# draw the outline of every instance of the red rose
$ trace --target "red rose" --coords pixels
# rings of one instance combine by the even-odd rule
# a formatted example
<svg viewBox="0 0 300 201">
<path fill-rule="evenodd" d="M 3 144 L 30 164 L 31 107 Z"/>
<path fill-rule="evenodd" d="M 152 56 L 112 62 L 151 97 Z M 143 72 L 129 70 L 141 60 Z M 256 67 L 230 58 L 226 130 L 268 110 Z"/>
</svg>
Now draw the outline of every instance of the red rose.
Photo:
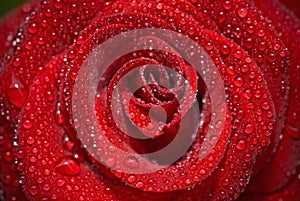
<svg viewBox="0 0 300 201">
<path fill-rule="evenodd" d="M 300 39 L 299 3 L 292 1 L 262 0 L 248 1 L 183 0 L 131 1 L 92 1 L 44 0 L 27 3 L 1 21 L 0 52 L 2 59 L 0 71 L 0 112 L 0 200 L 118 200 L 122 201 L 149 200 L 174 200 L 178 201 L 195 200 L 280 200 L 299 201 L 300 173 L 300 59 L 299 55 Z"/>
</svg>

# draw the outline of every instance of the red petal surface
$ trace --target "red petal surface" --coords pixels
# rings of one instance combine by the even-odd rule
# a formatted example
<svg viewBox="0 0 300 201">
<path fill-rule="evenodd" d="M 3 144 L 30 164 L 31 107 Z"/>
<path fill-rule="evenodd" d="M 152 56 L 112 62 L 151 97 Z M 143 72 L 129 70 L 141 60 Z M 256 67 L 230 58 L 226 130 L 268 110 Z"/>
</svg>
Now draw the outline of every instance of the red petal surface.
<svg viewBox="0 0 300 201">
<path fill-rule="evenodd" d="M 0 199 L 4 199 L 8 201 L 17 200 L 23 201 L 27 200 L 22 191 L 22 187 L 19 183 L 20 175 L 16 161 L 18 161 L 18 157 L 24 154 L 16 151 L 16 146 L 17 142 L 15 138 L 16 137 L 13 128 L 14 126 L 2 116 L 0 118 L 0 173 L 1 171 L 0 180 Z M 2 45 L 0 49 L 0 57 L 2 61 L 3 56 L 7 49 L 11 44 L 13 39 L 13 35 L 16 31 L 17 27 L 31 11 L 33 9 L 36 7 L 36 2 L 33 2 L 24 4 L 17 9 L 11 12 L 1 19 L 0 20 L 0 30 L 1 28 L 0 43 Z M 19 102 L 18 97 L 16 100 L 13 96 L 15 103 Z M 11 118 L 9 114 L 6 118 Z M 18 94 L 18 91 L 15 91 L 16 95 Z"/>
<path fill-rule="evenodd" d="M 300 59 L 298 53 L 300 45 L 300 36 L 299 32 L 300 28 L 300 21 L 288 12 L 289 11 L 276 1 L 256 1 L 257 6 L 274 22 L 276 29 L 281 30 L 280 34 L 282 39 L 285 43 L 290 52 L 289 84 L 290 82 L 288 105 L 287 117 L 281 137 L 282 139 L 279 147 L 270 164 L 267 165 L 262 173 L 253 179 L 252 183 L 250 186 L 249 191 L 260 192 L 271 192 L 284 187 L 296 173 L 296 169 L 300 162 L 300 129 L 299 125 L 300 119 L 300 108 L 299 110 L 300 98 L 299 94 L 300 86 L 300 77 L 299 79 L 300 71 Z M 297 200 L 297 197 L 290 200 Z"/>
</svg>

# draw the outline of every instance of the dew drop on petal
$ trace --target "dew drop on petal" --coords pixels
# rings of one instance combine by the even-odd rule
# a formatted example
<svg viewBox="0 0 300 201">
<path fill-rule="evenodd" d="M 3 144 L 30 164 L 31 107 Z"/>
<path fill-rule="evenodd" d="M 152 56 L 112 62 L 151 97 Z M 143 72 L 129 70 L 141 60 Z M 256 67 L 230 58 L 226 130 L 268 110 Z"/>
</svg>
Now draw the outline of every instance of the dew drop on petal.
<svg viewBox="0 0 300 201">
<path fill-rule="evenodd" d="M 65 184 L 65 180 L 61 179 L 58 179 L 56 182 L 56 186 L 61 187 Z"/>
<path fill-rule="evenodd" d="M 230 183 L 228 178 L 227 178 L 223 180 L 222 185 L 225 187 L 229 185 L 229 183 Z"/>
<path fill-rule="evenodd" d="M 135 182 L 137 179 L 135 175 L 129 175 L 127 179 L 128 182 L 131 183 Z"/>
<path fill-rule="evenodd" d="M 33 23 L 29 25 L 29 30 L 28 28 L 29 33 L 34 34 L 38 31 L 38 29 L 37 24 Z"/>
<path fill-rule="evenodd" d="M 221 52 L 225 55 L 228 55 L 230 52 L 231 51 L 229 46 L 226 44 L 225 44 L 221 46 L 220 47 Z"/>
<path fill-rule="evenodd" d="M 37 186 L 36 185 L 32 185 L 29 189 L 30 194 L 34 196 L 38 194 L 39 191 Z"/>
<path fill-rule="evenodd" d="M 26 129 L 30 129 L 33 125 L 32 121 L 30 120 L 25 120 L 22 125 L 24 125 L 22 126 Z"/>
<path fill-rule="evenodd" d="M 14 59 L 12 63 L 13 66 L 16 67 L 20 67 L 22 63 L 19 57 L 18 57 L 14 58 Z"/>
<path fill-rule="evenodd" d="M 29 136 L 26 141 L 28 143 L 26 144 L 32 145 L 35 141 L 35 139 L 31 136 Z"/>
<path fill-rule="evenodd" d="M 43 190 L 45 191 L 49 191 L 51 187 L 50 184 L 47 183 L 43 185 Z"/>
<path fill-rule="evenodd" d="M 244 81 L 242 77 L 236 77 L 234 81 L 235 86 L 240 87 L 242 87 L 244 85 Z"/>
<path fill-rule="evenodd" d="M 19 108 L 21 108 L 25 102 L 27 98 L 28 92 L 25 88 L 21 87 L 19 84 L 15 84 L 15 85 L 8 88 L 7 91 L 7 95 L 10 102 L 14 105 Z"/>
<path fill-rule="evenodd" d="M 63 2 L 60 0 L 56 0 L 54 3 L 55 8 L 60 9 L 63 7 Z"/>
<path fill-rule="evenodd" d="M 133 156 L 130 156 L 126 158 L 125 157 L 124 164 L 127 168 L 134 169 L 139 168 L 139 163 L 137 159 Z"/>
<path fill-rule="evenodd" d="M 244 18 L 246 17 L 248 12 L 247 9 L 243 8 L 242 8 L 237 11 L 239 12 L 237 12 L 239 17 Z"/>
<path fill-rule="evenodd" d="M 162 3 L 158 3 L 156 6 L 157 9 L 160 10 L 164 7 L 163 6 Z"/>
<path fill-rule="evenodd" d="M 245 126 L 245 130 L 244 130 L 246 134 L 250 134 L 254 131 L 254 127 L 253 124 L 248 124 Z"/>
<path fill-rule="evenodd" d="M 145 184 L 141 181 L 138 181 L 135 186 L 138 188 L 143 188 Z"/>
<path fill-rule="evenodd" d="M 232 8 L 231 2 L 229 1 L 225 1 L 223 4 L 224 9 L 229 10 Z"/>
<path fill-rule="evenodd" d="M 246 146 L 246 144 L 244 140 L 240 140 L 237 144 L 236 148 L 239 150 L 244 150 Z"/>
<path fill-rule="evenodd" d="M 58 165 L 56 165 L 55 169 L 60 173 L 64 175 L 70 176 L 77 175 L 80 171 L 80 165 L 71 157 L 65 156 Z"/>
</svg>

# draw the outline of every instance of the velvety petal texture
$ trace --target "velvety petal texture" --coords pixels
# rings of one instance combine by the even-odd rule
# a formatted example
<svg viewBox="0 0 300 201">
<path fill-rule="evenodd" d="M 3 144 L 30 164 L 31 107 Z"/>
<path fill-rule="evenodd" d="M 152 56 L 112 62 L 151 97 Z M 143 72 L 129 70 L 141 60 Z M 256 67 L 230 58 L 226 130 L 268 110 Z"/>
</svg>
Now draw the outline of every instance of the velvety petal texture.
<svg viewBox="0 0 300 201">
<path fill-rule="evenodd" d="M 300 45 L 300 2 L 285 0 L 133 0 L 35 0 L 24 4 L 1 20 L 0 80 L 0 200 L 21 200 L 30 201 L 51 200 L 132 201 L 190 201 L 219 200 L 298 201 L 300 197 Z"/>
</svg>

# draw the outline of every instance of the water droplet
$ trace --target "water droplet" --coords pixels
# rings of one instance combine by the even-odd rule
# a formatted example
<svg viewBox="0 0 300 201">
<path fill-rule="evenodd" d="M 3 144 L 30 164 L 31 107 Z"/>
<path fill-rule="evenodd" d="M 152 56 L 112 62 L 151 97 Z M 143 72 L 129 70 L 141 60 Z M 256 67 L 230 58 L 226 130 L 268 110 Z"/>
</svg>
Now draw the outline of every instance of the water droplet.
<svg viewBox="0 0 300 201">
<path fill-rule="evenodd" d="M 242 87 L 244 85 L 244 81 L 242 77 L 236 77 L 234 81 L 235 86 L 240 87 Z"/>
<path fill-rule="evenodd" d="M 246 146 L 246 144 L 244 140 L 240 140 L 237 145 L 236 148 L 239 150 L 244 150 Z"/>
<path fill-rule="evenodd" d="M 268 102 L 264 102 L 262 105 L 262 107 L 264 110 L 268 110 L 270 107 L 269 103 Z"/>
<path fill-rule="evenodd" d="M 260 37 L 264 37 L 265 35 L 265 31 L 263 29 L 259 29 L 261 30 L 258 30 L 258 36 Z"/>
<path fill-rule="evenodd" d="M 54 97 L 51 91 L 47 91 L 46 93 L 46 97 L 48 101 L 53 101 L 54 99 Z"/>
<path fill-rule="evenodd" d="M 251 134 L 254 130 L 254 128 L 253 124 L 250 123 L 245 126 L 245 130 L 244 130 L 246 134 Z"/>
<path fill-rule="evenodd" d="M 275 44 L 274 46 L 274 50 L 279 50 L 281 47 L 281 45 L 279 44 Z"/>
<path fill-rule="evenodd" d="M 76 43 L 79 45 L 84 43 L 84 40 L 82 36 L 79 36 L 77 39 Z"/>
<path fill-rule="evenodd" d="M 54 3 L 55 8 L 60 9 L 63 7 L 63 2 L 60 0 L 56 0 Z"/>
<path fill-rule="evenodd" d="M 225 187 L 229 185 L 229 179 L 227 178 L 223 180 L 222 185 Z"/>
<path fill-rule="evenodd" d="M 62 125 L 64 121 L 64 117 L 61 111 L 60 106 L 61 108 L 60 102 L 59 104 L 58 102 L 57 107 L 55 114 L 55 120 L 58 125 Z"/>
<path fill-rule="evenodd" d="M 22 126 L 26 129 L 30 129 L 33 125 L 32 121 L 30 120 L 25 120 L 22 125 L 24 125 Z"/>
<path fill-rule="evenodd" d="M 194 35 L 195 33 L 195 28 L 193 27 L 189 27 L 187 31 L 189 35 Z"/>
<path fill-rule="evenodd" d="M 61 179 L 58 179 L 56 182 L 56 186 L 61 187 L 66 183 L 65 180 Z"/>
<path fill-rule="evenodd" d="M 146 116 L 143 114 L 141 114 L 139 118 L 139 119 L 143 121 L 146 120 Z"/>
<path fill-rule="evenodd" d="M 247 10 L 248 9 L 242 8 L 238 10 L 238 13 L 239 17 L 244 18 L 246 17 L 248 12 Z"/>
<path fill-rule="evenodd" d="M 163 8 L 163 4 L 162 3 L 158 3 L 156 6 L 157 9 L 160 10 Z"/>
<path fill-rule="evenodd" d="M 189 185 L 193 182 L 189 179 L 186 179 L 185 182 L 188 186 Z"/>
<path fill-rule="evenodd" d="M 144 187 L 144 183 L 142 181 L 138 181 L 135 186 L 138 188 L 143 188 Z"/>
<path fill-rule="evenodd" d="M 130 175 L 127 179 L 128 182 L 131 183 L 135 182 L 137 179 L 135 175 Z"/>
<path fill-rule="evenodd" d="M 244 98 L 249 100 L 250 99 L 252 98 L 252 94 L 250 90 L 248 89 L 246 89 L 243 94 L 243 96 Z"/>
<path fill-rule="evenodd" d="M 44 173 L 46 176 L 50 175 L 50 170 L 49 169 L 45 169 L 44 172 Z"/>
<path fill-rule="evenodd" d="M 26 141 L 28 143 L 26 144 L 32 145 L 35 141 L 35 139 L 31 136 L 29 136 Z"/>
<path fill-rule="evenodd" d="M 25 106 L 25 110 L 28 111 L 32 108 L 30 107 L 32 107 L 30 102 L 28 102 Z"/>
<path fill-rule="evenodd" d="M 234 53 L 235 58 L 240 59 L 243 55 L 242 51 L 238 50 Z"/>
<path fill-rule="evenodd" d="M 220 47 L 221 52 L 225 55 L 228 55 L 229 54 L 231 50 L 230 47 L 226 44 L 225 44 L 221 46 Z"/>
<path fill-rule="evenodd" d="M 229 10 L 230 10 L 232 6 L 230 2 L 231 1 L 225 1 L 223 4 L 224 9 Z"/>
<path fill-rule="evenodd" d="M 269 62 L 273 62 L 277 60 L 277 55 L 273 53 L 270 53 L 267 57 L 267 58 Z"/>
<path fill-rule="evenodd" d="M 14 58 L 14 59 L 12 63 L 14 67 L 20 67 L 20 66 L 22 63 L 20 58 L 18 57 Z"/>
<path fill-rule="evenodd" d="M 37 160 L 38 159 L 34 156 L 31 156 L 29 159 L 30 162 L 35 163 Z"/>
<path fill-rule="evenodd" d="M 38 31 L 38 29 L 37 24 L 33 23 L 31 24 L 30 24 L 28 29 L 29 33 L 34 34 Z"/>
<path fill-rule="evenodd" d="M 28 171 L 32 173 L 36 171 L 36 167 L 34 166 L 30 166 L 28 169 Z"/>
<path fill-rule="evenodd" d="M 134 112 L 130 112 L 129 114 L 129 118 L 132 119 L 134 119 L 136 116 Z"/>
<path fill-rule="evenodd" d="M 60 173 L 64 175 L 70 176 L 77 175 L 80 171 L 80 165 L 76 162 L 74 158 L 67 156 L 65 157 L 64 157 L 58 165 L 56 165 L 55 169 Z"/>
<path fill-rule="evenodd" d="M 32 42 L 30 41 L 28 41 L 25 46 L 26 49 L 28 50 L 32 50 L 33 48 L 34 47 Z"/>
<path fill-rule="evenodd" d="M 50 184 L 47 183 L 43 185 L 43 190 L 45 191 L 49 191 L 51 187 Z"/>
<path fill-rule="evenodd" d="M 32 185 L 29 189 L 30 194 L 34 196 L 38 194 L 38 190 L 39 191 L 37 186 L 36 185 Z"/>
<path fill-rule="evenodd" d="M 73 148 L 75 144 L 73 143 L 75 142 L 70 141 L 69 137 L 67 136 L 65 136 L 63 140 L 63 145 L 64 149 L 65 149 L 69 151 Z"/>
<path fill-rule="evenodd" d="M 25 154 L 23 150 L 19 150 L 17 153 L 17 157 L 20 159 L 24 158 Z M 1 140 L 1 135 L 0 138 Z M 1 143 L 0 142 L 0 144 L 1 144 Z"/>
<path fill-rule="evenodd" d="M 195 182 L 199 182 L 200 180 L 200 179 L 196 174 L 193 178 L 194 183 Z"/>
<path fill-rule="evenodd" d="M 124 165 L 128 168 L 133 169 L 139 168 L 139 163 L 137 159 L 133 156 L 131 156 L 127 157 L 124 161 Z"/>
<path fill-rule="evenodd" d="M 17 107 L 20 108 L 22 108 L 26 100 L 28 95 L 28 91 L 20 85 L 18 84 L 14 84 L 14 85 L 9 87 L 7 90 L 7 94 L 9 101 Z"/>
</svg>

